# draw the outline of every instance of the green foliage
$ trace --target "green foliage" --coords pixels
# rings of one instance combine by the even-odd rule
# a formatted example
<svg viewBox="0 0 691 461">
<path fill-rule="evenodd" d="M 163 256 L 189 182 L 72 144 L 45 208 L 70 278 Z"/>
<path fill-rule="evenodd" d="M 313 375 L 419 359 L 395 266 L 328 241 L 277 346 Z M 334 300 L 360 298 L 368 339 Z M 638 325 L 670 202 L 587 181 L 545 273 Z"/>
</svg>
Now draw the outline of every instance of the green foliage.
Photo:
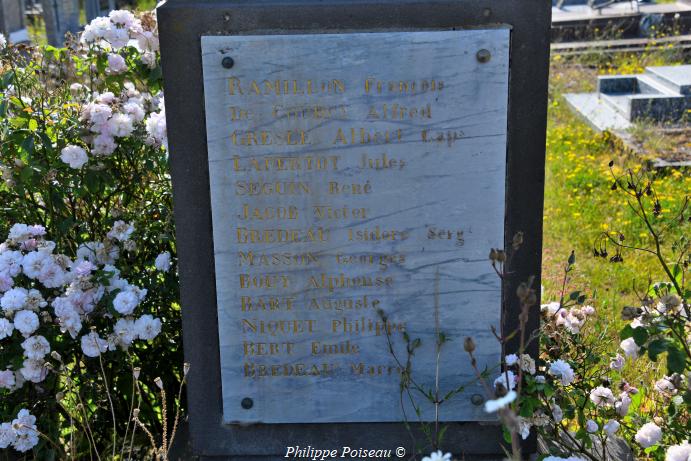
<svg viewBox="0 0 691 461">
<path fill-rule="evenodd" d="M 123 244 L 117 264 L 123 278 L 149 292 L 138 309 L 162 320 L 163 331 L 153 342 L 135 342 L 129 349 L 110 351 L 101 360 L 85 358 L 76 342 L 66 333 L 47 338 L 61 359 L 70 378 L 52 373 L 38 386 L 28 384 L 13 392 L 0 389 L 0 421 L 11 421 L 19 408 L 30 408 L 33 414 L 40 415 L 39 429 L 55 440 L 63 442 L 75 437 L 72 457 L 89 457 L 92 449 L 108 454 L 112 447 L 113 416 L 122 429 L 131 418 L 133 367 L 141 368 L 140 382 L 151 383 L 159 376 L 166 387 L 174 387 L 182 378 L 182 352 L 178 279 L 175 270 L 161 272 L 154 267 L 156 256 L 168 251 L 175 261 L 175 241 L 167 150 L 150 137 L 143 120 L 137 121 L 131 134 L 117 138 L 117 146 L 111 154 L 98 154 L 94 141 L 96 134 L 84 117 L 85 107 L 99 96 L 111 94 L 116 99 L 110 105 L 120 111 L 127 98 L 139 98 L 147 114 L 156 112 L 163 82 L 156 55 L 153 63 L 144 64 L 144 52 L 130 45 L 114 51 L 97 44 L 86 46 L 72 42 L 65 48 L 44 47 L 35 49 L 7 47 L 1 50 L 0 85 L 0 168 L 3 177 L 0 186 L 0 235 L 5 236 L 14 223 L 42 224 L 60 251 L 73 258 L 83 243 L 108 241 L 108 233 L 117 221 L 129 222 L 135 229 L 131 239 Z M 161 406 L 157 389 L 142 385 L 139 419 L 156 435 L 161 432 Z M 22 352 L 16 343 L 0 342 L 0 368 L 21 369 Z M 66 146 L 79 146 L 88 152 L 88 162 L 80 168 L 73 168 L 60 157 Z M 94 435 L 90 441 L 82 431 L 85 420 L 77 428 L 69 409 L 83 413 Z M 54 448 L 43 440 L 33 452 L 37 459 L 50 459 L 56 455 Z M 124 72 L 112 72 L 108 63 L 109 52 L 123 57 L 127 65 Z M 81 406 L 67 398 L 60 403 L 57 393 L 77 395 L 83 399 Z M 101 300 L 116 314 L 112 305 L 117 289 Z M 142 17 L 145 27 L 156 27 L 151 15 Z M 94 328 L 100 329 L 108 323 L 107 315 L 101 323 L 95 318 Z M 113 404 L 112 411 L 104 388 L 109 389 Z M 168 407 L 173 408 L 175 396 L 169 395 Z M 94 277 L 111 277 L 103 272 Z"/>
</svg>

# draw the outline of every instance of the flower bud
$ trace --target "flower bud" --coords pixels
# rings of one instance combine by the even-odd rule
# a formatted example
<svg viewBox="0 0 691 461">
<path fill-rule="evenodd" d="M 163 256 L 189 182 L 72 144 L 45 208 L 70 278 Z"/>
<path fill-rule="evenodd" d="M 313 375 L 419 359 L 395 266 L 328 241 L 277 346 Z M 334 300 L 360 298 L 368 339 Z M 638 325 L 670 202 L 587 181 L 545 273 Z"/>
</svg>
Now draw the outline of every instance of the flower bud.
<svg viewBox="0 0 691 461">
<path fill-rule="evenodd" d="M 137 380 L 138 380 L 140 375 L 141 369 L 140 367 L 135 367 L 133 370 L 133 375 L 136 381 Z"/>
<path fill-rule="evenodd" d="M 163 382 L 161 378 L 160 377 L 156 377 L 154 380 L 154 381 L 158 388 L 162 390 L 163 388 Z"/>
<path fill-rule="evenodd" d="M 60 362 L 62 362 L 62 359 L 60 354 L 56 351 L 52 351 L 50 355 L 51 355 L 52 358 Z"/>
<path fill-rule="evenodd" d="M 190 369 L 190 363 L 186 362 L 183 365 L 183 376 L 186 376 L 188 373 Z"/>
<path fill-rule="evenodd" d="M 640 316 L 643 312 L 641 308 L 630 306 L 626 306 L 622 309 L 622 313 L 621 316 L 622 320 L 632 320 Z"/>
<path fill-rule="evenodd" d="M 56 395 L 56 400 L 59 401 L 63 400 L 64 398 L 64 393 L 62 392 L 58 392 Z"/>
<path fill-rule="evenodd" d="M 466 337 L 464 341 L 464 345 L 463 346 L 465 351 L 469 353 L 471 353 L 475 351 L 476 347 L 475 343 L 471 337 Z"/>
</svg>

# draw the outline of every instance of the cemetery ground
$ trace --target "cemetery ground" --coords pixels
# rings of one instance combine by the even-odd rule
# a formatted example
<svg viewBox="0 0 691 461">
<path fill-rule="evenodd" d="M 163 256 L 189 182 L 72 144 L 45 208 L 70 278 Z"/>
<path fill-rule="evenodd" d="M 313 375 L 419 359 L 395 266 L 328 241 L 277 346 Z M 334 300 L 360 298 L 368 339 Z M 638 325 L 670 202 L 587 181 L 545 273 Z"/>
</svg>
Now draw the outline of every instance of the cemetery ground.
<svg viewBox="0 0 691 461">
<path fill-rule="evenodd" d="M 632 135 L 641 141 L 642 151 L 635 152 L 609 133 L 599 133 L 592 128 L 570 108 L 563 97 L 563 93 L 594 91 L 598 75 L 624 75 L 641 73 L 648 66 L 687 64 L 689 59 L 671 46 L 662 50 L 651 50 L 643 53 L 589 54 L 573 57 L 552 54 L 551 59 L 547 141 L 543 245 L 543 302 L 558 300 L 563 277 L 563 262 L 573 249 L 578 265 L 572 279 L 572 288 L 585 291 L 594 298 L 599 315 L 593 335 L 606 331 L 612 339 L 610 352 L 615 354 L 619 344 L 617 333 L 626 322 L 621 319 L 621 306 L 638 304 L 640 293 L 645 291 L 649 281 L 656 282 L 664 277 L 653 255 L 630 251 L 623 252 L 623 261 L 614 263 L 593 255 L 603 232 L 623 232 L 630 246 L 646 246 L 650 244 L 649 234 L 644 224 L 627 205 L 627 197 L 618 190 L 611 190 L 613 179 L 608 162 L 614 161 L 613 170 L 619 174 L 626 169 L 650 168 L 655 181 L 663 213 L 672 213 L 691 190 L 691 174 L 688 167 L 654 169 L 650 166 L 655 158 L 671 156 L 678 149 L 691 147 L 691 129 L 672 135 L 661 134 L 654 124 L 642 123 L 633 128 Z M 634 362 L 628 372 L 640 381 L 659 375 L 664 364 Z"/>
</svg>

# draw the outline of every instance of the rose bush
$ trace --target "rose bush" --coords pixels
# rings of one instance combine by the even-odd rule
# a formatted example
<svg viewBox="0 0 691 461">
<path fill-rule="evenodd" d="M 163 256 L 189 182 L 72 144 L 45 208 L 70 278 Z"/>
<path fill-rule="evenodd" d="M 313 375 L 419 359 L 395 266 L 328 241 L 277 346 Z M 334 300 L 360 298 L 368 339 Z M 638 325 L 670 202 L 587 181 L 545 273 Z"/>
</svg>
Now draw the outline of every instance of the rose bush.
<svg viewBox="0 0 691 461">
<path fill-rule="evenodd" d="M 80 38 L 69 38 L 64 48 L 14 46 L 0 40 L 0 204 L 0 234 L 9 236 L 0 246 L 0 425 L 0 447 L 32 452 L 37 459 L 65 456 L 78 460 L 94 451 L 113 454 L 132 418 L 135 388 L 141 400 L 136 417 L 157 435 L 161 429 L 161 402 L 157 402 L 158 390 L 141 384 L 160 376 L 164 386 L 180 382 L 183 372 L 170 181 L 168 174 L 165 117 L 155 15 L 149 13 L 136 16 L 128 11 L 115 11 L 88 24 Z M 42 415 L 37 422 L 29 415 Z"/>
<path fill-rule="evenodd" d="M 566 457 L 546 459 L 609 459 L 609 440 L 616 436 L 624 440 L 638 458 L 671 461 L 687 460 L 691 454 L 689 442 L 691 431 L 691 310 L 689 305 L 690 291 L 687 286 L 691 247 L 688 239 L 689 217 L 689 196 L 682 197 L 677 208 L 663 212 L 655 192 L 653 181 L 645 171 L 628 171 L 621 175 L 613 174 L 612 190 L 624 192 L 630 206 L 648 229 L 649 247 L 630 245 L 622 233 L 605 233 L 597 243 L 593 255 L 615 264 L 623 264 L 625 251 L 645 253 L 653 257 L 668 280 L 646 286 L 641 292 L 638 306 L 620 306 L 625 326 L 618 332 L 597 322 L 597 310 L 586 303 L 588 296 L 580 291 L 566 292 L 576 258 L 571 254 L 566 264 L 559 301 L 543 304 L 541 308 L 542 321 L 539 333 L 541 352 L 537 368 L 530 357 L 505 356 L 502 375 L 494 383 L 494 399 L 485 404 L 488 412 L 499 412 L 514 445 L 516 435 L 526 439 L 534 429 L 550 444 L 554 455 Z M 502 340 L 516 332 L 507 332 Z"/>
</svg>

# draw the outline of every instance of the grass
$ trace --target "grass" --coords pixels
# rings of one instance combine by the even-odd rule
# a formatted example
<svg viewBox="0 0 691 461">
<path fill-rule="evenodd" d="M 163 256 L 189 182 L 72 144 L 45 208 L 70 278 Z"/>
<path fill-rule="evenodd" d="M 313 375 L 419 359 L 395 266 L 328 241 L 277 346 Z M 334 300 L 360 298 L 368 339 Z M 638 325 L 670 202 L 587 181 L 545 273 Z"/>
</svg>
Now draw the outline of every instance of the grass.
<svg viewBox="0 0 691 461">
<path fill-rule="evenodd" d="M 595 132 L 569 108 L 563 97 L 566 92 L 594 91 L 597 74 L 639 73 L 648 65 L 678 64 L 684 60 L 672 49 L 639 54 L 624 54 L 610 59 L 602 55 L 568 59 L 556 55 L 552 57 L 551 67 L 546 154 L 546 172 L 543 245 L 543 302 L 558 300 L 564 262 L 573 249 L 577 258 L 577 269 L 570 287 L 589 293 L 601 317 L 594 330 L 610 329 L 613 341 L 610 349 L 613 353 L 619 344 L 616 332 L 625 324 L 620 318 L 621 308 L 626 305 L 640 305 L 637 294 L 646 290 L 649 280 L 658 281 L 663 279 L 662 271 L 653 256 L 625 251 L 623 263 L 611 263 L 593 255 L 593 247 L 603 231 L 622 231 L 629 245 L 649 247 L 651 242 L 644 225 L 629 208 L 624 193 L 610 189 L 613 181 L 608 164 L 613 159 L 615 171 L 620 172 L 627 168 L 641 169 L 646 163 L 646 159 L 631 153 L 609 134 Z M 691 192 L 691 169 L 661 169 L 654 172 L 655 184 L 663 210 L 663 217 L 670 217 L 685 195 Z M 656 365 L 637 361 L 636 370 L 630 369 L 629 374 L 639 380 L 661 375 Z M 683 230 L 677 229 L 677 237 Z"/>
</svg>

